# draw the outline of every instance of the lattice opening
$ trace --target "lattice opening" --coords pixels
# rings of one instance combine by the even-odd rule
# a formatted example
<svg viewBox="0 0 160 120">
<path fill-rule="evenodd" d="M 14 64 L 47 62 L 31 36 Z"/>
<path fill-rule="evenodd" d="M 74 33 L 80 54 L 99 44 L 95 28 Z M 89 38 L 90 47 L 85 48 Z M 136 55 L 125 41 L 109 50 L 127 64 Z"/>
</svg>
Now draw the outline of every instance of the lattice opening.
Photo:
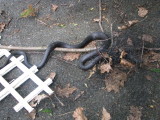
<svg viewBox="0 0 160 120">
<path fill-rule="evenodd" d="M 26 82 L 21 85 L 17 90 L 18 93 L 24 98 L 35 89 L 39 86 L 30 79 L 27 79 Z"/>
</svg>

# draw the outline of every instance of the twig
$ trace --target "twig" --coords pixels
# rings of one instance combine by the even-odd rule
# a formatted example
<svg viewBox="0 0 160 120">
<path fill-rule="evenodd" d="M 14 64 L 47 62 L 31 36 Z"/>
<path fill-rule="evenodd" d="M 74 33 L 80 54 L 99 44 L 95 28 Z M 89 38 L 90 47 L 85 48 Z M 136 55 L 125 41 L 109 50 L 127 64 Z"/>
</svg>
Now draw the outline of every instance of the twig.
<svg viewBox="0 0 160 120">
<path fill-rule="evenodd" d="M 113 45 L 113 24 L 112 22 L 110 26 L 111 34 L 111 48 Z"/>
<path fill-rule="evenodd" d="M 12 46 L 8 46 L 0 45 L 0 49 L 6 49 L 13 50 L 17 50 L 32 51 L 45 51 L 47 48 L 47 46 L 35 47 L 26 47 Z M 96 50 L 96 47 L 92 47 L 94 48 L 79 48 L 81 49 L 75 48 L 55 48 L 55 51 L 68 52 L 87 52 L 91 51 Z"/>
<path fill-rule="evenodd" d="M 62 114 L 57 115 L 58 117 L 62 116 L 73 113 L 75 111 L 72 111 Z"/>
<path fill-rule="evenodd" d="M 41 2 L 41 0 L 38 1 L 38 2 L 33 5 L 34 6 L 35 6 Z"/>
<path fill-rule="evenodd" d="M 142 48 L 141 55 L 141 59 L 142 61 L 144 50 L 144 40 L 142 40 Z"/>
<path fill-rule="evenodd" d="M 148 48 L 144 47 L 144 49 L 151 50 L 159 51 L 160 49 L 160 48 Z"/>
<path fill-rule="evenodd" d="M 55 97 L 61 105 L 61 106 L 65 106 L 63 102 L 59 101 L 61 100 L 55 95 L 57 94 L 54 94 Z"/>
<path fill-rule="evenodd" d="M 99 0 L 99 26 L 102 32 L 104 32 L 104 30 L 102 26 L 102 16 L 101 9 L 102 11 L 101 4 L 101 0 Z"/>
</svg>

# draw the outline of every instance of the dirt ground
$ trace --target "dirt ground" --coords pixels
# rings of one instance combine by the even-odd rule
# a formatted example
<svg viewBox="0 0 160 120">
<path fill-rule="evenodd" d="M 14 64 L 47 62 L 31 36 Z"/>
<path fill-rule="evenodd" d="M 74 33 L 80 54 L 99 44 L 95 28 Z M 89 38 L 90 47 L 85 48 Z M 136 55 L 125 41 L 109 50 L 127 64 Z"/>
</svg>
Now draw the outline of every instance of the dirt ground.
<svg viewBox="0 0 160 120">
<path fill-rule="evenodd" d="M 137 68 L 132 74 L 128 75 L 127 80 L 122 88 L 116 93 L 112 91 L 108 92 L 104 90 L 105 86 L 104 78 L 109 74 L 102 74 L 98 71 L 88 79 L 90 72 L 81 70 L 77 67 L 78 60 L 67 62 L 61 58 L 66 54 L 62 52 L 54 52 L 54 53 L 45 66 L 36 74 L 41 78 L 45 80 L 49 73 L 53 71 L 57 74 L 54 82 L 50 87 L 54 90 L 56 86 L 60 86 L 64 87 L 69 82 L 71 86 L 75 86 L 78 90 L 72 94 L 71 94 L 69 98 L 63 97 L 57 95 L 58 99 L 66 106 L 62 106 L 55 96 L 51 96 L 51 99 L 48 98 L 43 100 L 36 108 L 37 114 L 36 120 L 71 120 L 73 119 L 72 115 L 74 110 L 78 107 L 83 107 L 86 117 L 90 120 L 101 120 L 101 113 L 103 106 L 110 114 L 112 120 L 127 120 L 127 117 L 131 114 L 130 109 L 131 105 L 137 107 L 141 110 L 141 120 L 156 120 L 160 120 L 160 73 L 153 72 L 144 67 Z M 23 46 L 45 46 L 54 41 L 61 41 L 72 44 L 79 43 L 89 34 L 96 31 L 100 31 L 99 25 L 92 19 L 99 18 L 99 0 L 51 0 L 0 0 L 0 11 L 4 11 L 7 13 L 7 17 L 12 18 L 9 24 L 0 35 L 1 37 L 0 44 L 4 45 Z M 160 4 L 159 0 L 102 0 L 102 26 L 105 32 L 110 36 L 114 33 L 114 44 L 118 47 L 126 46 L 128 37 L 132 40 L 134 47 L 141 47 L 160 48 Z M 26 120 L 30 119 L 27 114 L 27 110 L 23 109 L 17 113 L 14 111 L 13 107 L 18 102 L 10 95 L 0 102 L 0 120 Z M 29 4 L 36 5 L 33 7 L 38 8 L 38 15 L 35 17 L 20 18 L 20 14 Z M 26 95 L 35 88 L 34 82 L 29 81 L 16 90 L 23 96 Z M 43 54 L 38 52 L 29 51 L 27 55 L 32 63 L 36 63 L 41 60 Z M 118 26 L 124 25 L 130 20 L 137 20 L 141 21 L 124 30 L 119 30 Z M 16 70 L 10 73 L 5 76 L 6 79 L 11 80 L 15 78 L 23 72 Z M 138 7 L 141 6 L 147 9 L 148 13 L 146 17 L 140 17 L 138 14 Z M 153 42 L 142 42 L 141 38 L 144 34 L 152 36 Z M 53 111 L 52 115 L 39 111 L 42 109 L 49 109 Z M 41 19 L 45 19 L 48 15 L 51 20 L 47 20 L 47 25 L 37 20 Z M 58 5 L 58 8 L 54 13 L 51 9 L 52 4 Z M 82 90 L 84 93 L 76 100 L 74 100 L 75 96 L 79 94 Z M 7 22 L 7 18 L 0 18 L 1 22 Z M 61 27 L 53 24 L 57 23 L 63 24 Z M 146 79 L 146 75 L 150 76 L 150 80 Z M 113 25 L 113 29 L 111 33 L 111 25 Z M 52 27 L 47 26 L 49 25 L 53 25 Z M 136 120 L 140 120 L 140 119 L 133 119 Z"/>
</svg>

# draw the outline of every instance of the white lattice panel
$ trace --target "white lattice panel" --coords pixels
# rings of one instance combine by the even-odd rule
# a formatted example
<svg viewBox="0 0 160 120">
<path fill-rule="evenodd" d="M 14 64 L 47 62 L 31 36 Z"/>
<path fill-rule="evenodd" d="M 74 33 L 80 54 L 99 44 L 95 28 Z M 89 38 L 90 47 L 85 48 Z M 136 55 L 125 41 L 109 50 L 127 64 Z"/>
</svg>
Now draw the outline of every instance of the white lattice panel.
<svg viewBox="0 0 160 120">
<path fill-rule="evenodd" d="M 20 56 L 17 58 L 14 57 L 14 56 L 10 58 L 11 62 L 7 65 L 4 68 L 0 69 L 0 82 L 4 87 L 5 88 L 1 91 L 0 92 L 0 101 L 6 97 L 7 95 L 11 94 L 18 102 L 19 103 L 15 106 L 14 107 L 15 111 L 17 112 L 23 108 L 24 108 L 29 112 L 31 112 L 33 109 L 28 103 L 41 92 L 44 91 L 50 95 L 54 92 L 48 87 L 52 82 L 52 80 L 53 79 L 49 78 L 43 82 L 35 73 L 39 71 L 38 70 L 36 66 L 32 66 L 30 69 L 25 66 L 22 62 L 24 61 L 24 56 Z M 39 86 L 24 98 L 16 91 L 16 87 L 17 88 L 21 85 L 26 81 L 29 79 L 31 79 L 34 83 L 38 85 Z M 13 69 L 16 67 L 18 68 L 24 73 L 16 79 L 14 80 L 10 83 L 7 82 L 3 76 L 8 73 Z M 7 50 L 3 49 L 0 49 L 0 58 L 4 56 L 8 57 L 11 53 Z"/>
</svg>

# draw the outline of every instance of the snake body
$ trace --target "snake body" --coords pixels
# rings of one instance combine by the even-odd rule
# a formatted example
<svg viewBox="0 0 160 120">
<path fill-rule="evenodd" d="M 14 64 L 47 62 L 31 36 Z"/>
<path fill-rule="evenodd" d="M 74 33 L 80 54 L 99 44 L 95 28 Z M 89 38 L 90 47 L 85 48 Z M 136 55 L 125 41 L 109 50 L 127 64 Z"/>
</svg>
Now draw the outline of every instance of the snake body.
<svg viewBox="0 0 160 120">
<path fill-rule="evenodd" d="M 81 57 L 79 61 L 79 68 L 84 69 L 82 70 L 87 70 L 93 67 L 96 63 L 102 59 L 102 56 L 98 55 L 100 51 L 101 52 L 104 51 L 106 49 L 110 46 L 111 41 L 106 39 L 108 39 L 108 37 L 105 33 L 101 32 L 94 32 L 92 33 L 85 38 L 81 43 L 75 45 L 71 45 L 63 42 L 58 41 L 56 42 L 50 43 L 47 48 L 42 59 L 39 64 L 36 65 L 38 69 L 42 68 L 46 63 L 50 55 L 54 50 L 54 49 L 58 47 L 63 48 L 82 48 L 89 44 L 91 42 L 97 40 L 106 40 L 98 50 L 95 50 Z M 7 61 L 4 65 L 0 67 L 1 68 L 5 66 L 5 64 L 7 64 L 10 58 L 14 55 L 23 55 L 24 57 L 24 64 L 29 68 L 33 66 L 34 65 L 30 64 L 27 58 L 27 56 L 25 52 L 21 51 L 13 51 L 11 55 L 9 56 Z M 86 64 L 86 62 L 90 59 L 92 58 L 90 57 L 93 57 L 96 56 L 93 60 L 89 61 L 90 62 Z"/>
</svg>

